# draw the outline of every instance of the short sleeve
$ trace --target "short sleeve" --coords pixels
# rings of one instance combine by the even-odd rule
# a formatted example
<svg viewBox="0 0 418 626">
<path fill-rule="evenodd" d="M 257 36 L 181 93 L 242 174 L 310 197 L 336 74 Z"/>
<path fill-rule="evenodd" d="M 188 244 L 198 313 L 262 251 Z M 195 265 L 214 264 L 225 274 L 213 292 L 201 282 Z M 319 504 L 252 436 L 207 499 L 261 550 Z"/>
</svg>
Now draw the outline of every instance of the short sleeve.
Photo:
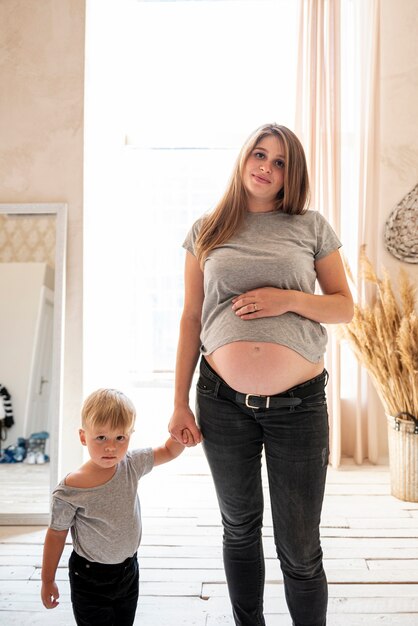
<svg viewBox="0 0 418 626">
<path fill-rule="evenodd" d="M 343 246 L 333 229 L 326 219 L 318 212 L 316 212 L 316 248 L 314 256 L 315 260 L 318 260 L 328 255 Z"/>
<path fill-rule="evenodd" d="M 53 495 L 52 502 L 51 515 L 49 527 L 54 530 L 60 531 L 67 530 L 72 526 L 76 513 L 76 507 L 57 496 Z"/>
<path fill-rule="evenodd" d="M 153 450 L 150 446 L 149 448 L 139 449 L 133 450 L 129 452 L 127 456 L 129 456 L 132 464 L 134 466 L 137 476 L 138 480 L 152 470 L 154 463 L 154 455 Z"/>
<path fill-rule="evenodd" d="M 201 227 L 202 222 L 202 218 L 199 218 L 193 225 L 187 234 L 185 239 L 182 245 L 185 249 L 195 256 L 195 243 Z"/>
</svg>

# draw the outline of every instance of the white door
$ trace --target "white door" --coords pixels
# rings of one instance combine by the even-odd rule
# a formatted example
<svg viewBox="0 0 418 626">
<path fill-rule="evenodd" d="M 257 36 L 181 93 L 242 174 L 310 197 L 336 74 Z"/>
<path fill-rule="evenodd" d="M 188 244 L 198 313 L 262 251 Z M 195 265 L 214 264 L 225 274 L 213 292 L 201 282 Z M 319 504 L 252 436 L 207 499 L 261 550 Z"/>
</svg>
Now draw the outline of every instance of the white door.
<svg viewBox="0 0 418 626">
<path fill-rule="evenodd" d="M 41 293 L 41 298 L 37 329 L 34 345 L 34 351 L 29 384 L 28 403 L 26 409 L 25 429 L 24 437 L 28 437 L 33 433 L 44 431 L 50 432 L 51 422 L 50 400 L 51 390 L 52 364 L 53 330 L 53 310 L 54 306 L 53 293 L 50 289 L 43 287 Z"/>
</svg>

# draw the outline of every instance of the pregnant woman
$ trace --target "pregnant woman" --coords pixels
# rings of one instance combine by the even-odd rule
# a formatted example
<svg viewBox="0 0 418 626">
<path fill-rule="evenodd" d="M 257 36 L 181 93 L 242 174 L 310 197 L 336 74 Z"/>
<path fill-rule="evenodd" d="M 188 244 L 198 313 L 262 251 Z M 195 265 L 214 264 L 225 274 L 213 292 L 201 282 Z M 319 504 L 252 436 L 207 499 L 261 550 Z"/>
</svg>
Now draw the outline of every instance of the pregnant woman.
<svg viewBox="0 0 418 626">
<path fill-rule="evenodd" d="M 202 441 L 215 485 L 223 524 L 223 559 L 235 623 L 240 626 L 264 626 L 263 603 L 265 568 L 262 543 L 263 495 L 261 472 L 263 450 L 267 470 L 276 549 L 284 579 L 285 595 L 294 626 L 322 626 L 326 625 L 327 583 L 323 567 L 319 528 L 328 460 L 328 419 L 325 390 L 328 377 L 323 360 L 328 335 L 322 324 L 350 322 L 354 309 L 339 251 L 341 244 L 328 222 L 316 211 L 308 210 L 309 188 L 306 160 L 300 141 L 287 127 L 271 124 L 258 128 L 242 147 L 226 193 L 212 212 L 196 221 L 186 237 L 185 294 L 176 361 L 175 409 L 168 427 L 173 438 L 190 446 Z M 196 400 L 196 421 L 189 404 L 189 392 L 199 355 L 201 355 Z M 322 294 L 314 293 L 317 280 Z"/>
</svg>

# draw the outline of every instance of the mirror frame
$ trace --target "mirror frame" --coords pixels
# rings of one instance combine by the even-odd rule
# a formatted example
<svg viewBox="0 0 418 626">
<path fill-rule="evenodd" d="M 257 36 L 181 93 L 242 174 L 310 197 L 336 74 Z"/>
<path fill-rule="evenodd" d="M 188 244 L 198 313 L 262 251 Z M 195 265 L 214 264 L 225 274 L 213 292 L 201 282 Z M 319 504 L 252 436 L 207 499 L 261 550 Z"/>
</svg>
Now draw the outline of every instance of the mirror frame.
<svg viewBox="0 0 418 626">
<path fill-rule="evenodd" d="M 53 334 L 52 364 L 53 380 L 51 392 L 51 410 L 56 419 L 52 420 L 50 436 L 50 455 L 49 470 L 50 482 L 48 496 L 50 497 L 53 489 L 58 482 L 59 460 L 59 437 L 61 429 L 62 411 L 64 338 L 65 324 L 66 251 L 67 233 L 67 203 L 0 203 L 0 214 L 35 216 L 40 215 L 56 215 L 56 228 L 54 296 Z M 49 524 L 49 507 L 45 513 L 0 513 L 0 525 L 40 525 Z"/>
</svg>

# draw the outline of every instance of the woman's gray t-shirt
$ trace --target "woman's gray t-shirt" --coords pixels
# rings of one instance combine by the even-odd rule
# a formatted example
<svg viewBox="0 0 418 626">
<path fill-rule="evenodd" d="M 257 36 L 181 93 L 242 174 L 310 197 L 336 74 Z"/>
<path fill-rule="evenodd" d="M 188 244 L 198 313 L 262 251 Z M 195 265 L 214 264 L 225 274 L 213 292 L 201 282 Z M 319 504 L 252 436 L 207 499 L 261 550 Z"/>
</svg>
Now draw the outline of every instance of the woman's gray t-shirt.
<svg viewBox="0 0 418 626">
<path fill-rule="evenodd" d="M 211 354 L 219 347 L 237 341 L 267 342 L 280 344 L 288 347 L 312 362 L 319 362 L 325 351 L 327 340 L 327 330 L 319 323 L 292 312 L 274 317 L 267 317 L 250 320 L 241 320 L 232 310 L 232 298 L 247 291 L 268 286 L 283 289 L 296 290 L 311 294 L 315 292 L 316 275 L 315 262 L 339 248 L 342 244 L 326 220 L 319 212 L 310 210 L 301 215 L 291 215 L 280 212 L 258 213 L 247 212 L 242 228 L 226 242 L 209 253 L 204 262 L 204 300 L 202 312 L 201 347 L 202 354 Z M 199 218 L 193 225 L 183 244 L 184 248 L 195 255 L 195 243 L 203 218 Z"/>
<path fill-rule="evenodd" d="M 75 552 L 90 561 L 107 564 L 121 563 L 127 558 L 134 555 L 140 543 L 142 529 L 139 498 L 137 492 L 139 479 L 153 468 L 154 458 L 152 447 L 127 452 L 126 456 L 117 466 L 116 471 L 112 479 L 100 486 L 89 488 L 78 488 L 67 486 L 64 478 L 53 491 L 50 528 L 58 531 L 70 529 Z"/>
</svg>

